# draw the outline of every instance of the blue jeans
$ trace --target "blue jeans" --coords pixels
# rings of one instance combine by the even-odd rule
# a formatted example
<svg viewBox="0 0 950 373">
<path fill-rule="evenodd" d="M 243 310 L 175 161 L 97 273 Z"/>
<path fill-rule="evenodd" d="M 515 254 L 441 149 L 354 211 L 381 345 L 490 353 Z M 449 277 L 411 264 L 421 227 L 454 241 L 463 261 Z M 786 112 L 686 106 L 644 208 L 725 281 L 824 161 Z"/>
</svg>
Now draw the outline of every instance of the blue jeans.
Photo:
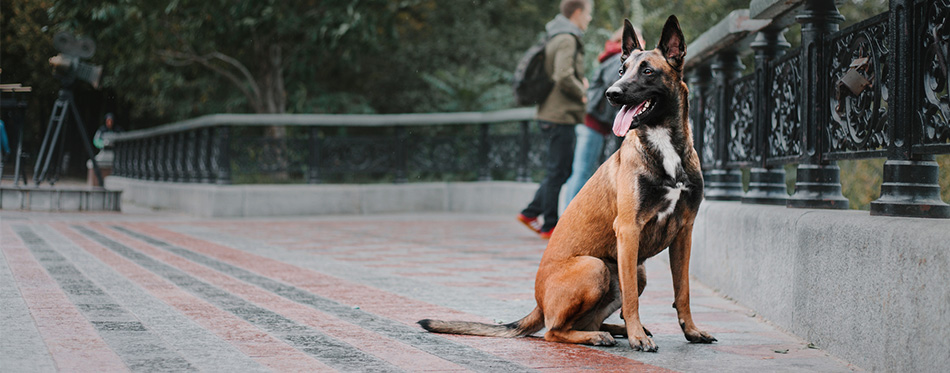
<svg viewBox="0 0 950 373">
<path fill-rule="evenodd" d="M 547 141 L 548 149 L 545 161 L 546 174 L 539 187 L 531 203 L 521 213 L 530 218 L 543 216 L 543 223 L 541 230 L 545 232 L 554 228 L 558 220 L 558 204 L 559 196 L 562 186 L 570 176 L 574 152 L 575 140 L 575 132 L 571 125 L 558 124 L 542 121 L 538 121 L 541 132 Z"/>
<path fill-rule="evenodd" d="M 567 206 L 589 179 L 600 165 L 601 154 L 603 151 L 605 136 L 583 124 L 579 124 L 575 126 L 576 138 L 577 138 L 572 167 L 572 172 L 564 187 L 565 191 L 564 201 L 563 205 Z"/>
</svg>

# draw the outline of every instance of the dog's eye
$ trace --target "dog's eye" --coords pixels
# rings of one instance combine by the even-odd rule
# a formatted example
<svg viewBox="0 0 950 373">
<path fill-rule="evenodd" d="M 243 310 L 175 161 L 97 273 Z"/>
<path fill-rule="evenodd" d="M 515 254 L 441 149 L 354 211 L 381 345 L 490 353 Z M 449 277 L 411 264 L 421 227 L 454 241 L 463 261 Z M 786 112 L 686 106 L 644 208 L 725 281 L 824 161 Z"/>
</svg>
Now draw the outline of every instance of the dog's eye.
<svg viewBox="0 0 950 373">
<path fill-rule="evenodd" d="M 619 74 L 620 76 L 624 75 L 625 71 L 625 70 L 622 66 L 619 70 Z"/>
<path fill-rule="evenodd" d="M 654 72 L 654 70 L 650 68 L 645 68 L 640 71 L 645 75 L 652 75 Z"/>
</svg>

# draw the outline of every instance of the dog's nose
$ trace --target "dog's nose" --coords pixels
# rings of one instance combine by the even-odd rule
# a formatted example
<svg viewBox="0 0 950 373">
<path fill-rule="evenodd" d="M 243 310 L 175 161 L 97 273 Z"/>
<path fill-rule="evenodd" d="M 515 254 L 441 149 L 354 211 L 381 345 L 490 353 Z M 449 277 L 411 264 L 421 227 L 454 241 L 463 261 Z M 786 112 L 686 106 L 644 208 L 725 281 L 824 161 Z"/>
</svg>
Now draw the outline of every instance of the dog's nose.
<svg viewBox="0 0 950 373">
<path fill-rule="evenodd" d="M 607 89 L 605 93 L 606 97 L 610 100 L 611 100 L 615 101 L 620 99 L 623 93 L 621 89 L 619 87 L 613 86 Z"/>
</svg>

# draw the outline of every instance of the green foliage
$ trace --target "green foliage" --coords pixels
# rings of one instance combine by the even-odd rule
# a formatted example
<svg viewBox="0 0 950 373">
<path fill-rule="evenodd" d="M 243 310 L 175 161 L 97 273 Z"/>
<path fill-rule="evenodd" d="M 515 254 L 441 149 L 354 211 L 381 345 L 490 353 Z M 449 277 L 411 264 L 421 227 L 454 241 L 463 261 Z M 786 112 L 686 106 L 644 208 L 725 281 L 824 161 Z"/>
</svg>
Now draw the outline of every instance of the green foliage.
<svg viewBox="0 0 950 373">
<path fill-rule="evenodd" d="M 863 160 L 850 160 L 837 162 L 840 169 L 840 176 L 842 187 L 842 193 L 849 201 L 851 209 L 870 210 L 870 203 L 880 197 L 881 187 L 883 180 L 883 167 L 886 159 L 865 159 Z M 950 203 L 950 155 L 939 155 L 936 160 L 940 167 L 938 183 L 941 187 L 941 197 L 943 201 Z M 795 187 L 792 183 L 790 191 Z"/>
<path fill-rule="evenodd" d="M 545 25 L 558 11 L 558 1 L 475 0 L 450 3 L 428 0 L 286 1 L 172 0 L 140 2 L 121 0 L 39 0 L 4 2 L 4 55 L 28 57 L 21 66 L 5 58 L 5 70 L 32 77 L 49 102 L 56 89 L 44 61 L 53 54 L 50 38 L 57 31 L 63 30 L 93 37 L 100 45 L 92 62 L 105 65 L 103 86 L 130 114 L 134 128 L 218 112 L 382 113 L 497 109 L 511 106 L 510 74 L 521 53 L 536 40 Z M 605 40 L 627 17 L 640 25 L 648 45 L 655 45 L 664 20 L 671 14 L 679 16 L 687 41 L 695 38 L 734 9 L 748 7 L 748 0 L 597 0 L 594 9 L 594 18 L 584 39 L 588 66 L 592 72 Z M 854 0 L 841 8 L 849 23 L 886 10 L 886 0 Z"/>
<path fill-rule="evenodd" d="M 849 205 L 851 209 L 865 210 L 870 210 L 870 203 L 880 197 L 880 188 L 883 181 L 883 166 L 886 159 L 869 159 L 865 160 L 850 160 L 837 162 L 840 169 L 840 176 L 842 187 L 842 193 L 849 201 Z"/>
<path fill-rule="evenodd" d="M 50 108 L 59 88 L 59 84 L 52 76 L 48 61 L 55 53 L 49 31 L 50 24 L 46 11 L 53 3 L 48 0 L 37 0 L 33 1 L 0 1 L 0 14 L 3 18 L 0 22 L 0 44 L 3 48 L 0 52 L 0 60 L 2 71 L 0 83 L 17 83 L 32 87 L 33 92 L 22 96 L 28 99 L 28 111 L 25 118 L 28 123 L 45 122 L 48 117 Z M 32 126 L 27 126 L 25 139 L 27 143 L 39 142 L 43 134 L 33 130 Z"/>
</svg>

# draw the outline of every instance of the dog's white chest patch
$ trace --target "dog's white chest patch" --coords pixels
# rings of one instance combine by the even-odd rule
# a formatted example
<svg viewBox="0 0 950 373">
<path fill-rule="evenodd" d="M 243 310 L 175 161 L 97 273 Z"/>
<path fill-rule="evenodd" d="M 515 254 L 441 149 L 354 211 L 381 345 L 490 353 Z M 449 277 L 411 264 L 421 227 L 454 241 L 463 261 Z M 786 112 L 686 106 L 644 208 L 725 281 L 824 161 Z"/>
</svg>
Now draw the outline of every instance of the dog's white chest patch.
<svg viewBox="0 0 950 373">
<path fill-rule="evenodd" d="M 681 164 L 681 159 L 673 146 L 669 130 L 665 128 L 654 128 L 647 131 L 647 140 L 661 153 L 663 167 L 667 174 L 672 178 L 676 178 L 676 168 Z"/>
<path fill-rule="evenodd" d="M 661 155 L 663 168 L 668 176 L 675 179 L 677 167 L 681 164 L 681 159 L 673 146 L 669 130 L 664 128 L 654 128 L 647 131 L 647 138 L 654 148 L 658 149 Z M 681 194 L 688 189 L 681 181 L 674 187 L 667 187 L 668 193 L 664 196 L 670 203 L 666 209 L 662 210 L 658 213 L 658 220 L 663 220 L 673 213 Z"/>
</svg>

